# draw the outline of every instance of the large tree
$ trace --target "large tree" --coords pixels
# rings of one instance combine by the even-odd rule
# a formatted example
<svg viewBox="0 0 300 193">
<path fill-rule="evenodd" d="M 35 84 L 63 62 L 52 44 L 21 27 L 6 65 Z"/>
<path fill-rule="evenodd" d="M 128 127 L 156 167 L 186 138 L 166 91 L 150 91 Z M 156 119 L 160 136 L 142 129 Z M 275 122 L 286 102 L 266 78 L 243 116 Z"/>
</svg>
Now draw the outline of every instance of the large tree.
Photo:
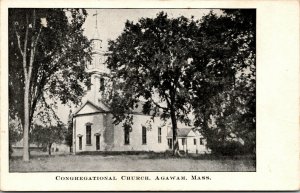
<svg viewBox="0 0 300 193">
<path fill-rule="evenodd" d="M 115 89 L 120 91 L 114 92 L 111 102 L 112 109 L 114 113 L 115 122 L 118 123 L 125 119 L 125 123 L 131 123 L 132 117 L 128 113 L 132 111 L 141 100 L 143 100 L 143 112 L 154 116 L 158 115 L 165 120 L 171 118 L 173 137 L 173 146 L 174 154 L 178 153 L 177 125 L 178 121 L 184 122 L 188 124 L 190 121 L 188 115 L 191 111 L 189 90 L 191 86 L 190 82 L 192 75 L 188 69 L 192 61 L 193 49 L 195 45 L 194 36 L 197 29 L 197 24 L 193 19 L 189 19 L 185 17 L 169 18 L 165 12 L 160 12 L 155 19 L 147 18 L 141 18 L 136 24 L 127 20 L 123 33 L 114 41 L 109 42 L 109 49 L 108 66 L 114 74 L 114 80 L 120 80 L 115 82 Z"/>
<path fill-rule="evenodd" d="M 200 26 L 200 32 L 204 40 L 202 44 L 202 49 L 206 51 L 197 58 L 194 58 L 196 62 L 193 71 L 202 71 L 201 77 L 197 77 L 198 73 L 193 80 L 194 99 L 192 101 L 194 112 L 196 118 L 195 125 L 199 127 L 204 135 L 208 140 L 208 145 L 214 152 L 223 154 L 238 153 L 242 153 L 236 151 L 238 146 L 241 147 L 239 151 L 255 152 L 255 72 L 256 68 L 255 59 L 256 54 L 255 39 L 255 10 L 223 10 L 225 13 L 219 16 L 211 13 L 202 18 Z"/>
<path fill-rule="evenodd" d="M 190 123 L 188 115 L 191 111 L 195 116 L 194 125 L 200 128 L 203 134 L 207 138 L 209 147 L 215 151 L 227 145 L 227 138 L 241 139 L 253 148 L 255 144 L 255 10 L 224 10 L 222 14 L 217 15 L 212 12 L 202 17 L 199 21 L 182 17 L 171 19 L 165 13 L 160 12 L 155 19 L 145 18 L 140 19 L 138 23 L 134 23 L 127 21 L 123 33 L 114 41 L 110 42 L 108 64 L 114 75 L 114 80 L 120 81 L 116 85 L 121 92 L 114 92 L 111 102 L 117 124 L 123 120 L 129 125 L 132 121 L 132 117 L 127 113 L 133 110 L 141 99 L 145 101 L 143 105 L 144 113 L 152 113 L 152 115 L 159 115 L 163 119 L 171 118 L 173 133 L 174 153 L 178 151 L 177 130 L 177 121 Z"/>
<path fill-rule="evenodd" d="M 23 146 L 24 150 L 23 157 L 24 162 L 29 160 L 29 142 L 28 137 L 34 114 L 37 106 L 42 100 L 46 104 L 48 99 L 52 100 L 60 99 L 63 104 L 69 101 L 76 103 L 80 102 L 80 97 L 83 93 L 83 84 L 87 79 L 87 75 L 84 71 L 86 61 L 90 60 L 90 43 L 84 35 L 82 26 L 86 18 L 87 14 L 84 9 L 9 9 L 9 112 L 12 117 L 18 116 L 21 121 L 23 129 Z"/>
</svg>

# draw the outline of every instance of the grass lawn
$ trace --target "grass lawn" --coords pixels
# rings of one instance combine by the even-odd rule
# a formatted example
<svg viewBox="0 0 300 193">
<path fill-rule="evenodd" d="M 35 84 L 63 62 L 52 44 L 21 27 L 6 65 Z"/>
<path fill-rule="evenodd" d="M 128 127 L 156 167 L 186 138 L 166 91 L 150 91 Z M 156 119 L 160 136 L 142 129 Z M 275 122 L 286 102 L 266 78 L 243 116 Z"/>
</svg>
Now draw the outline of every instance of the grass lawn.
<svg viewBox="0 0 300 193">
<path fill-rule="evenodd" d="M 135 155 L 106 154 L 86 155 L 76 155 L 58 154 L 50 156 L 40 153 L 33 152 L 31 160 L 28 162 L 23 162 L 20 155 L 14 155 L 9 163 L 10 172 L 32 172 L 37 171 L 41 172 L 46 171 L 255 171 L 255 161 L 248 158 L 214 158 L 202 155 L 179 158 L 168 156 L 163 154 L 143 153 Z"/>
</svg>

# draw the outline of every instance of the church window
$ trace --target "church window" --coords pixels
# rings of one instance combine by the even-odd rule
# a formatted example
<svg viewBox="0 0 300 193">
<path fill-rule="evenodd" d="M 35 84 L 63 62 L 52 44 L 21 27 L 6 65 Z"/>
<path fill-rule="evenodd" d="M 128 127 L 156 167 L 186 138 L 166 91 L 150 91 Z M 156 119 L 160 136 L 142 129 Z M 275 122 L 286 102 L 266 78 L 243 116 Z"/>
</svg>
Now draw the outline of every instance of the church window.
<svg viewBox="0 0 300 193">
<path fill-rule="evenodd" d="M 86 143 L 87 145 L 91 145 L 91 125 L 86 125 Z"/>
<path fill-rule="evenodd" d="M 143 126 L 142 129 L 142 144 L 146 144 L 147 142 L 147 130 L 145 126 Z"/>
<path fill-rule="evenodd" d="M 172 138 L 168 139 L 168 145 L 169 149 L 172 149 L 172 145 L 173 147 L 172 143 L 172 139 L 170 139 Z"/>
<path fill-rule="evenodd" d="M 184 138 L 182 138 L 182 145 L 185 145 L 186 143 L 186 139 Z"/>
<path fill-rule="evenodd" d="M 161 127 L 158 127 L 158 143 L 161 143 Z"/>
<path fill-rule="evenodd" d="M 130 143 L 130 127 L 129 126 L 125 126 L 124 129 L 124 143 L 125 145 L 129 145 Z"/>
<path fill-rule="evenodd" d="M 101 64 L 105 63 L 105 61 L 103 57 L 100 57 L 99 60 L 99 64 Z"/>
<path fill-rule="evenodd" d="M 104 78 L 101 78 L 100 81 L 100 90 L 98 90 L 103 92 L 105 87 L 104 86 Z"/>
<path fill-rule="evenodd" d="M 194 139 L 194 145 L 196 145 L 196 139 Z"/>
<path fill-rule="evenodd" d="M 89 84 L 87 86 L 87 90 L 91 90 L 91 78 L 87 84 Z"/>
<path fill-rule="evenodd" d="M 200 145 L 204 145 L 203 138 L 200 138 Z"/>
</svg>

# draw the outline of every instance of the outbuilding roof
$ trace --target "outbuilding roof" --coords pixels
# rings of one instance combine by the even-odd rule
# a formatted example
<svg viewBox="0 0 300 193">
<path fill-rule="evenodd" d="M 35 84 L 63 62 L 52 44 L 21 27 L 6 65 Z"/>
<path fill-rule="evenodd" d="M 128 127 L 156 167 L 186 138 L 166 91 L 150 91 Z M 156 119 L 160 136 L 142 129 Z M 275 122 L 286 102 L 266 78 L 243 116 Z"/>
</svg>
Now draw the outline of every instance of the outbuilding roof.
<svg viewBox="0 0 300 193">
<path fill-rule="evenodd" d="M 191 131 L 195 134 L 193 131 L 193 128 L 178 128 L 177 131 L 177 137 L 188 137 L 188 135 Z M 170 130 L 167 135 L 167 137 L 173 137 L 173 132 L 174 131 Z"/>
</svg>

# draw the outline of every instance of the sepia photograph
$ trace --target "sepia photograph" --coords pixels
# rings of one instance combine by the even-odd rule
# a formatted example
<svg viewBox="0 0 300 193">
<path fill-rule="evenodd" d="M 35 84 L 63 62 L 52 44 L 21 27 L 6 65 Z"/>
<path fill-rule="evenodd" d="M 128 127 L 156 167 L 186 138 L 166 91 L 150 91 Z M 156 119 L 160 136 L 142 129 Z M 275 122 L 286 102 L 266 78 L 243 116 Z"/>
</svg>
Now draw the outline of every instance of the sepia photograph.
<svg viewBox="0 0 300 193">
<path fill-rule="evenodd" d="M 298 0 L 283 1 L 273 0 L 224 0 L 207 1 L 153 0 L 149 1 L 137 0 L 120 1 L 96 0 L 81 1 L 45 0 L 20 1 L 16 0 L 2 0 L 0 4 L 1 61 L 0 76 L 0 177 L 0 191 L 295 191 L 299 190 L 300 121 L 299 110 L 300 9 Z"/>
<path fill-rule="evenodd" d="M 136 9 L 124 9 L 45 8 L 8 8 L 8 58 L 9 118 L 8 122 L 9 134 L 9 172 L 15 173 L 30 172 L 98 172 L 102 171 L 137 172 L 256 172 L 256 9 L 156 9 L 152 8 Z"/>
</svg>

